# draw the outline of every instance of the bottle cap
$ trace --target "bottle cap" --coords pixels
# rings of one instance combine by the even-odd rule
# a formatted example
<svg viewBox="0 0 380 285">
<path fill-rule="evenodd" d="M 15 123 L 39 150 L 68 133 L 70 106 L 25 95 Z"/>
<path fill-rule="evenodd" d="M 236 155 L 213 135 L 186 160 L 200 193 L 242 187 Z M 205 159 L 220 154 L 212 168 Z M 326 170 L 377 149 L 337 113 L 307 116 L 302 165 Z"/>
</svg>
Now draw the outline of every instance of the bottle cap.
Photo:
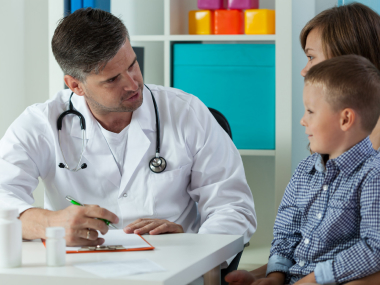
<svg viewBox="0 0 380 285">
<path fill-rule="evenodd" d="M 19 216 L 19 212 L 17 208 L 0 208 L 0 218 L 10 219 L 14 219 L 18 217 Z"/>
<path fill-rule="evenodd" d="M 46 237 L 49 238 L 63 238 L 65 235 L 65 229 L 62 227 L 50 227 L 46 228 Z"/>
</svg>

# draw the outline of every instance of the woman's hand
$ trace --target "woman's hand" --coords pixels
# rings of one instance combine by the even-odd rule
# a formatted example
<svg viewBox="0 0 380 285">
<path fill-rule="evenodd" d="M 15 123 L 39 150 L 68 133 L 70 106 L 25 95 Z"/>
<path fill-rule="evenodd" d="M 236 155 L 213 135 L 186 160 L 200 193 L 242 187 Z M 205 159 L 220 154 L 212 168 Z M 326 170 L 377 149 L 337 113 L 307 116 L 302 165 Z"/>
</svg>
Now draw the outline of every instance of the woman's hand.
<svg viewBox="0 0 380 285">
<path fill-rule="evenodd" d="M 314 272 L 313 272 L 309 274 L 304 277 L 295 283 L 294 284 L 294 285 L 298 285 L 302 284 L 306 285 L 307 284 L 317 284 L 316 281 Z"/>
<path fill-rule="evenodd" d="M 257 278 L 257 277 L 254 273 L 243 270 L 238 270 L 230 273 L 225 277 L 225 281 L 229 283 L 229 285 L 283 285 L 284 283 L 285 278 L 285 274 L 280 272 L 274 272 L 269 274 L 268 277 L 264 278 Z"/>
</svg>

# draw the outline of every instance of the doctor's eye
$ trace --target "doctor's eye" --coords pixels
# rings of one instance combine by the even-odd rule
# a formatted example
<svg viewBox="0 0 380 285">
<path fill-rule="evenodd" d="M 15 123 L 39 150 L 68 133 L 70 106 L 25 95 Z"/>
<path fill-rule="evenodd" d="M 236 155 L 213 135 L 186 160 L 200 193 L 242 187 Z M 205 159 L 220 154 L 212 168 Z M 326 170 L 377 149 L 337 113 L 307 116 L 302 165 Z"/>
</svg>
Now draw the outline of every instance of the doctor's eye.
<svg viewBox="0 0 380 285">
<path fill-rule="evenodd" d="M 108 80 L 107 79 L 107 83 L 111 83 L 115 81 L 118 77 L 118 76 L 115 77 Z"/>
<path fill-rule="evenodd" d="M 310 61 L 315 58 L 312 56 L 307 56 L 307 57 L 309 60 Z"/>
</svg>

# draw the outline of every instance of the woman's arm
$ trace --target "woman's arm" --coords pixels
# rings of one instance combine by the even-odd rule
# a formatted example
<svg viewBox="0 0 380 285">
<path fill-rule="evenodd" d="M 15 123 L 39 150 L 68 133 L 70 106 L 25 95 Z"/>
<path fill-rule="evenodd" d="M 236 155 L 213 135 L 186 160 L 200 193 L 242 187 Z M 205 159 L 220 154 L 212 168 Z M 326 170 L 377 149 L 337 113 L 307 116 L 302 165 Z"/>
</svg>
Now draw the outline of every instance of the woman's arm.
<svg viewBox="0 0 380 285">
<path fill-rule="evenodd" d="M 264 265 L 254 270 L 250 271 L 251 275 L 255 278 L 255 280 L 262 278 L 265 278 L 266 276 L 267 264 Z"/>
<path fill-rule="evenodd" d="M 378 272 L 376 273 L 371 275 L 363 278 L 346 283 L 346 285 L 380 285 L 380 272 Z"/>
</svg>

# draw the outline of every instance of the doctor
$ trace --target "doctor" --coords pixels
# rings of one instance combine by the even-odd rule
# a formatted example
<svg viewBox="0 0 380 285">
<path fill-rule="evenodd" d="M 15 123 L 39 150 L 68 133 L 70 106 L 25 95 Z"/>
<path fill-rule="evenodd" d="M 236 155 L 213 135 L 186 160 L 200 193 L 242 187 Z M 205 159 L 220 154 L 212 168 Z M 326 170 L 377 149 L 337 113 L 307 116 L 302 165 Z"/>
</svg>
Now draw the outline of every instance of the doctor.
<svg viewBox="0 0 380 285">
<path fill-rule="evenodd" d="M 45 238 L 45 227 L 61 226 L 66 228 L 66 241 L 68 246 L 95 245 L 103 243 L 96 230 L 104 234 L 109 230 L 104 222 L 95 218 L 107 219 L 127 233 L 210 233 L 243 235 L 247 243 L 256 229 L 256 218 L 252 196 L 246 181 L 241 158 L 233 143 L 202 102 L 197 98 L 180 90 L 153 85 L 144 86 L 138 62 L 129 41 L 127 29 L 119 19 L 107 12 L 88 8 L 79 10 L 61 20 L 52 39 L 52 49 L 55 57 L 64 72 L 64 80 L 69 89 L 58 92 L 54 99 L 28 107 L 9 128 L 0 142 L 0 200 L 2 204 L 18 207 L 23 228 L 23 239 Z M 33 192 L 40 176 L 45 186 L 45 209 L 33 208 Z M 83 207 L 73 206 L 64 198 L 69 195 L 87 206 Z M 239 100 L 239 95 L 232 92 L 230 100 Z M 71 109 L 75 111 L 61 117 L 64 112 Z M 159 115 L 159 124 L 155 114 Z"/>
</svg>

